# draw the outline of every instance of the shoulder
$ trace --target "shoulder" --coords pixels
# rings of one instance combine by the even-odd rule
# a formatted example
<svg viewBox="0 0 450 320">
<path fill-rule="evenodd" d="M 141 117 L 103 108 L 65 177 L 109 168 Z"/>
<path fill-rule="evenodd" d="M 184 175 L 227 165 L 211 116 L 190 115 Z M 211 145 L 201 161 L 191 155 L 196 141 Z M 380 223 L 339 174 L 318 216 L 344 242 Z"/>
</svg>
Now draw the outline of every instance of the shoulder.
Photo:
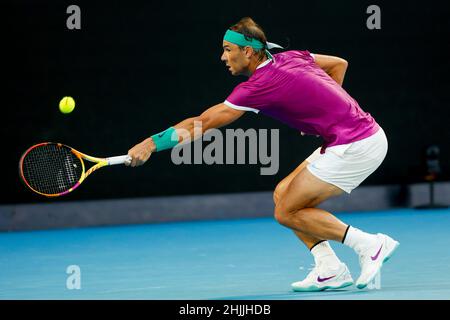
<svg viewBox="0 0 450 320">
<path fill-rule="evenodd" d="M 225 104 L 233 108 L 240 110 L 251 111 L 258 112 L 261 106 L 262 106 L 267 102 L 266 85 L 263 81 L 254 81 L 254 79 L 248 79 L 250 80 L 241 83 L 236 86 L 229 96 L 225 99 Z"/>
</svg>

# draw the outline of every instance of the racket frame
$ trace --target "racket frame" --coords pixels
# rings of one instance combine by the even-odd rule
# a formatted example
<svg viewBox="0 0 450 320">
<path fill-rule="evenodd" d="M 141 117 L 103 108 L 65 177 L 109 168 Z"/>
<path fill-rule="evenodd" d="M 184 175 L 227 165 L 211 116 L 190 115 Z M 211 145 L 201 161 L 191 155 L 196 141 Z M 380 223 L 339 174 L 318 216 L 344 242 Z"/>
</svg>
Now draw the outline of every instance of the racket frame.
<svg viewBox="0 0 450 320">
<path fill-rule="evenodd" d="M 132 159 L 127 155 L 113 157 L 107 158 L 100 158 L 91 156 L 83 153 L 67 145 L 61 143 L 49 142 L 43 142 L 32 146 L 25 151 L 21 157 L 19 163 L 19 172 L 21 179 L 29 189 L 38 194 L 48 197 L 56 197 L 65 195 L 71 192 L 80 186 L 83 181 L 93 172 L 105 166 L 120 164 L 124 163 Z M 34 189 L 28 182 L 25 178 L 23 171 L 23 162 L 28 153 L 32 150 L 39 147 L 45 146 L 46 145 L 55 145 L 61 148 L 67 148 L 81 161 L 82 171 L 80 179 L 69 189 L 60 193 L 54 194 L 46 194 Z M 83 159 L 96 164 L 85 171 L 85 165 Z"/>
</svg>

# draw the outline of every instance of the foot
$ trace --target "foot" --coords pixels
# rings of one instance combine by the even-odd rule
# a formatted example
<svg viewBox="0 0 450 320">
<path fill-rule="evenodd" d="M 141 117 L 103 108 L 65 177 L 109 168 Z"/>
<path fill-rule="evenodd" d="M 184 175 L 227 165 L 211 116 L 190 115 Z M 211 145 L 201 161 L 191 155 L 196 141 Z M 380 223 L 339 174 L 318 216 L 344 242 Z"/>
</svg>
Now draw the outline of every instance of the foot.
<svg viewBox="0 0 450 320">
<path fill-rule="evenodd" d="M 382 234 L 377 234 L 378 241 L 377 242 L 360 253 L 359 260 L 361 268 L 361 274 L 356 283 L 356 287 L 359 289 L 363 289 L 374 279 L 376 275 L 380 270 L 384 262 L 386 262 L 393 254 L 399 245 L 399 242 L 398 242 L 386 235 Z"/>
<path fill-rule="evenodd" d="M 301 291 L 305 292 L 312 291 L 321 291 L 327 289 L 336 289 L 343 288 L 349 286 L 353 284 L 353 280 L 347 267 L 344 263 L 340 263 L 337 269 L 332 269 L 323 264 L 316 265 L 313 269 L 303 281 L 296 282 L 291 285 L 294 291 Z"/>
</svg>

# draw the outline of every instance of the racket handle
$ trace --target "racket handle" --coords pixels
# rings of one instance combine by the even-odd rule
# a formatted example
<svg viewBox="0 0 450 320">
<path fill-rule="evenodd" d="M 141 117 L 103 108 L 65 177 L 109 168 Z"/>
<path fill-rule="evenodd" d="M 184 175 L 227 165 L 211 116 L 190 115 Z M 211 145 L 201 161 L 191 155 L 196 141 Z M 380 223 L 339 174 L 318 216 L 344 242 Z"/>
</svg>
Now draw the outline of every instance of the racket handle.
<svg viewBox="0 0 450 320">
<path fill-rule="evenodd" d="M 123 155 L 123 156 L 110 157 L 106 159 L 108 161 L 108 165 L 112 165 L 123 164 L 131 161 L 131 157 L 127 155 Z"/>
</svg>

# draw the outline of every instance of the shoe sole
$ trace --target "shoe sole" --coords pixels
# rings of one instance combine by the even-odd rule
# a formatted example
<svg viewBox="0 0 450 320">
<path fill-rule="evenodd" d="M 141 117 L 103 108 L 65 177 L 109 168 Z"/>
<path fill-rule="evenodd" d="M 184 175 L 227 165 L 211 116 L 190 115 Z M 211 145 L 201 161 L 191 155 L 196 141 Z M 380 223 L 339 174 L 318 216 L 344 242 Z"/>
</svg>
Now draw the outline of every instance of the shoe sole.
<svg viewBox="0 0 450 320">
<path fill-rule="evenodd" d="M 396 241 L 395 245 L 388 255 L 384 258 L 379 268 L 377 273 L 376 273 L 364 284 L 358 284 L 355 286 L 359 289 L 363 289 L 371 282 L 372 282 L 376 275 L 381 269 L 385 262 L 387 262 L 392 256 L 400 244 L 400 243 Z"/>
<path fill-rule="evenodd" d="M 353 285 L 354 282 L 352 281 L 348 282 L 346 282 L 338 286 L 326 286 L 322 287 L 312 286 L 305 288 L 293 288 L 293 291 L 298 292 L 312 292 L 323 291 L 329 289 L 339 289 L 347 287 Z"/>
</svg>

